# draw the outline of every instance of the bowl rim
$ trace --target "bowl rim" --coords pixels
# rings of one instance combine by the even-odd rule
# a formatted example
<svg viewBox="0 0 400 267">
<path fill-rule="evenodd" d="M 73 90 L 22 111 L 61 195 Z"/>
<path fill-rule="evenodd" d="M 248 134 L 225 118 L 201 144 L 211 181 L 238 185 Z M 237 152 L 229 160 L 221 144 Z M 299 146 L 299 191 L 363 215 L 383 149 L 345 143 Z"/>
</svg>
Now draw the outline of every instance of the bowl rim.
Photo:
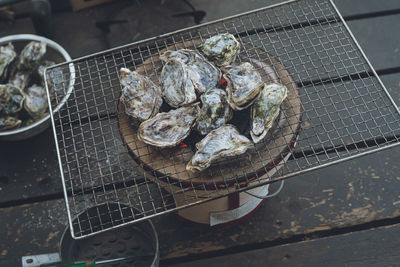
<svg viewBox="0 0 400 267">
<path fill-rule="evenodd" d="M 46 45 L 52 48 L 62 56 L 65 60 L 66 63 L 72 60 L 70 56 L 66 50 L 62 46 L 55 42 L 47 38 L 40 36 L 32 34 L 17 34 L 13 35 L 9 35 L 4 37 L 0 37 L 0 46 L 10 42 L 33 41 L 37 41 L 46 43 Z M 66 102 L 71 94 L 74 88 L 75 80 L 75 69 L 74 65 L 70 62 L 69 67 L 70 77 L 67 91 L 65 95 L 54 109 L 48 108 L 54 113 L 58 112 Z M 40 125 L 46 121 L 50 119 L 50 111 L 47 115 L 27 126 L 19 128 L 14 130 L 4 131 L 0 131 L 0 137 L 4 136 L 8 136 L 15 135 L 28 131 Z M 46 85 L 47 92 L 48 90 Z M 49 99 L 49 93 L 48 96 Z"/>
</svg>

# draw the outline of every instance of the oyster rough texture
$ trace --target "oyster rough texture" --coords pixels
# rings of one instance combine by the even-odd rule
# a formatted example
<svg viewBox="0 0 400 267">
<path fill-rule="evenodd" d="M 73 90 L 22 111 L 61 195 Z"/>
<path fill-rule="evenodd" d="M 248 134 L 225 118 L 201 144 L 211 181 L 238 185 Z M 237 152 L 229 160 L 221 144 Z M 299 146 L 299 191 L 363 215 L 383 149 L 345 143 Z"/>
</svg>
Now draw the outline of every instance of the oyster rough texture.
<svg viewBox="0 0 400 267">
<path fill-rule="evenodd" d="M 234 125 L 226 124 L 212 131 L 205 137 L 201 141 L 196 144 L 197 151 L 187 165 L 186 169 L 193 172 L 197 171 L 201 171 L 209 167 L 216 160 L 228 157 L 237 156 L 245 153 L 247 149 L 253 146 L 252 142 L 246 137 L 240 134 Z"/>
<path fill-rule="evenodd" d="M 174 107 L 190 104 L 196 101 L 196 93 L 201 94 L 219 85 L 221 76 L 221 71 L 208 61 L 199 53 L 196 51 L 186 49 L 175 51 L 165 51 L 160 57 L 161 60 L 166 63 L 161 71 L 160 82 L 163 87 L 163 94 L 167 103 Z M 183 97 L 178 95 L 183 93 L 185 94 Z"/>
<path fill-rule="evenodd" d="M 205 135 L 211 131 L 225 124 L 232 118 L 233 114 L 231 109 L 227 101 L 227 96 L 226 92 L 218 88 L 214 88 L 201 95 L 200 99 L 202 104 L 196 123 L 195 128 L 200 134 Z"/>
<path fill-rule="evenodd" d="M 187 105 L 195 102 L 197 97 L 194 86 L 192 82 L 189 77 L 188 73 L 181 62 L 174 60 L 169 60 L 164 66 L 161 73 L 160 80 L 163 90 L 163 97 L 168 104 L 173 107 L 177 107 Z"/>
<path fill-rule="evenodd" d="M 0 115 L 0 131 L 4 130 L 8 130 L 19 127 L 21 125 L 22 121 L 14 117 L 9 116 L 1 117 Z"/>
<path fill-rule="evenodd" d="M 170 111 L 165 113 L 159 113 L 154 117 L 141 123 L 138 130 L 138 138 L 147 144 L 162 148 L 173 147 L 177 145 L 189 135 L 190 131 L 194 124 L 197 117 L 199 107 L 197 103 L 193 105 L 182 107 Z"/>
<path fill-rule="evenodd" d="M 257 98 L 264 84 L 260 75 L 250 63 L 245 62 L 237 66 L 230 68 L 226 74 L 227 86 L 226 90 L 228 94 L 228 102 L 233 110 L 242 110 L 248 108 Z"/>
<path fill-rule="evenodd" d="M 25 97 L 22 91 L 18 88 L 10 84 L 6 84 L 4 85 L 0 85 L 0 113 L 7 114 L 5 115 L 10 115 L 18 112 L 22 109 L 25 98 Z"/>
<path fill-rule="evenodd" d="M 31 79 L 31 72 L 29 71 L 17 71 L 11 76 L 9 80 L 9 84 L 11 84 L 21 89 L 21 90 L 25 89 L 28 85 Z"/>
<path fill-rule="evenodd" d="M 233 63 L 240 51 L 240 44 L 232 34 L 226 33 L 221 34 L 217 35 L 211 37 L 206 40 L 201 47 L 201 50 L 207 59 L 211 61 L 220 67 L 227 66 Z"/>
<path fill-rule="evenodd" d="M 30 116 L 36 119 L 42 117 L 45 113 L 47 109 L 48 105 L 48 103 L 46 91 L 43 87 L 36 85 L 32 85 L 32 86 L 26 89 L 25 92 L 26 97 L 25 100 L 24 106 L 25 110 L 29 113 Z"/>
<path fill-rule="evenodd" d="M 161 89 L 150 80 L 150 79 L 139 74 L 135 71 L 131 71 L 126 68 L 120 68 L 120 82 L 123 87 L 121 96 L 120 100 L 124 105 L 126 114 L 133 118 L 135 122 L 141 122 L 148 119 L 152 117 L 159 112 L 160 107 L 162 104 Z"/>
<path fill-rule="evenodd" d="M 62 68 L 58 67 L 51 69 L 47 71 L 46 76 L 48 89 L 49 91 L 51 96 L 55 96 L 55 92 L 59 93 L 63 93 L 65 94 L 67 89 L 66 86 L 66 82 L 64 79 L 68 80 L 68 78 L 64 78 L 64 74 Z M 44 82 L 44 78 L 43 81 L 42 79 L 44 88 L 45 87 Z"/>
<path fill-rule="evenodd" d="M 0 82 L 4 79 L 6 78 L 8 68 L 12 62 L 15 58 L 16 57 L 16 53 L 12 44 L 13 43 L 9 43 L 8 45 L 0 47 Z"/>
<path fill-rule="evenodd" d="M 33 71 L 36 67 L 38 67 L 40 61 L 46 52 L 46 43 L 42 42 L 40 42 L 32 41 L 25 46 L 21 52 L 16 64 L 17 71 L 18 70 L 29 70 Z"/>
<path fill-rule="evenodd" d="M 287 96 L 287 88 L 283 85 L 275 83 L 265 85 L 259 97 L 251 108 L 251 122 L 250 120 L 251 129 L 250 133 L 254 143 L 260 142 L 265 136 L 269 130 L 272 126 L 280 111 L 280 107 L 282 103 Z"/>
<path fill-rule="evenodd" d="M 44 86 L 44 79 L 45 81 L 44 77 L 45 73 L 44 73 L 46 68 L 56 64 L 55 62 L 46 60 L 43 62 L 38 66 L 37 73 L 41 81 L 43 86 Z"/>
</svg>

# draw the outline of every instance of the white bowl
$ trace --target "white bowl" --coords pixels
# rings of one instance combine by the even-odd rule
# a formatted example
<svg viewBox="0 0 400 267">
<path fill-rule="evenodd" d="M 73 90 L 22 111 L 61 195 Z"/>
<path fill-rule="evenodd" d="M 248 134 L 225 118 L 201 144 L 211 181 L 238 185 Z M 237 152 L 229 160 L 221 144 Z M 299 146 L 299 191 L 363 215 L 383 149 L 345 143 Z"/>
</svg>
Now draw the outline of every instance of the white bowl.
<svg viewBox="0 0 400 267">
<path fill-rule="evenodd" d="M 29 34 L 18 34 L 16 35 L 11 35 L 0 38 L 0 46 L 2 46 L 12 42 L 15 48 L 17 53 L 19 53 L 25 45 L 32 41 L 37 41 L 46 43 L 47 49 L 44 59 L 53 61 L 57 63 L 61 63 L 67 61 L 71 61 L 71 58 L 64 48 L 52 40 L 40 36 Z M 51 122 L 49 113 L 47 115 L 31 124 L 20 128 L 7 131 L 0 131 L 0 140 L 23 140 L 34 136 L 42 132 L 49 127 Z M 67 91 L 65 96 L 53 110 L 53 114 L 59 110 L 65 103 L 72 92 L 75 79 L 75 69 L 72 63 L 69 66 L 70 77 Z"/>
</svg>

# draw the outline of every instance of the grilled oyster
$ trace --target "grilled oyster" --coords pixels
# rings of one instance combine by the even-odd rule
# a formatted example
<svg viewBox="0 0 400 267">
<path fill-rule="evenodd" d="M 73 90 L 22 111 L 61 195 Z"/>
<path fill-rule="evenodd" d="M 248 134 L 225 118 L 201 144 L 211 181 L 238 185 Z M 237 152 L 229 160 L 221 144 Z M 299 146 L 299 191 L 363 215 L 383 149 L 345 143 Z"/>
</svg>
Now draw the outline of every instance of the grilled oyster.
<svg viewBox="0 0 400 267">
<path fill-rule="evenodd" d="M 6 78 L 8 68 L 12 62 L 15 58 L 16 57 L 16 53 L 12 44 L 13 43 L 9 43 L 8 45 L 0 47 L 0 82 L 4 79 Z"/>
<path fill-rule="evenodd" d="M 5 115 L 10 115 L 18 112 L 22 109 L 24 100 L 25 100 L 25 97 L 22 91 L 18 88 L 10 84 L 6 84 L 4 85 L 0 85 L 0 113 L 7 114 Z"/>
<path fill-rule="evenodd" d="M 16 128 L 20 126 L 22 122 L 18 119 L 14 117 L 9 116 L 1 117 L 0 115 L 0 131 L 8 130 Z"/>
<path fill-rule="evenodd" d="M 196 51 L 185 49 L 176 51 L 167 51 L 163 53 L 160 57 L 160 59 L 167 63 L 172 60 L 176 62 L 180 62 L 182 66 L 183 71 L 188 72 L 180 79 L 184 78 L 184 82 L 180 81 L 175 81 L 179 84 L 185 84 L 185 86 L 189 86 L 189 91 L 193 87 L 200 95 L 210 89 L 217 87 L 219 85 L 221 74 L 220 70 L 204 58 L 201 54 Z M 167 77 L 171 75 L 167 73 L 167 70 L 163 70 L 161 76 L 161 83 L 164 87 L 164 91 L 174 90 L 172 85 L 168 83 L 166 85 L 163 77 Z M 169 68 L 168 71 L 173 71 L 175 69 Z"/>
<path fill-rule="evenodd" d="M 125 113 L 134 119 L 134 122 L 141 122 L 150 118 L 157 114 L 162 103 L 161 93 L 161 89 L 157 86 L 149 79 L 141 75 L 136 72 L 125 68 L 121 68 L 120 73 L 120 82 L 123 88 L 120 100 L 125 106 Z"/>
<path fill-rule="evenodd" d="M 194 105 L 183 107 L 164 113 L 159 113 L 154 117 L 141 123 L 138 132 L 138 139 L 150 145 L 163 148 L 170 147 L 174 147 L 182 141 L 189 135 L 190 131 L 194 124 L 196 119 L 199 107 L 198 104 L 194 104 Z"/>
<path fill-rule="evenodd" d="M 47 109 L 48 105 L 46 90 L 42 87 L 37 85 L 32 85 L 32 86 L 26 89 L 25 92 L 26 97 L 25 100 L 24 107 L 30 116 L 36 119 L 42 117 L 45 113 Z"/>
<path fill-rule="evenodd" d="M 183 106 L 195 102 L 197 97 L 194 86 L 191 80 L 187 71 L 182 63 L 176 60 L 169 60 L 164 66 L 162 70 L 160 78 L 160 82 L 163 88 L 163 92 L 162 94 L 165 100 L 170 106 L 175 107 Z"/>
<path fill-rule="evenodd" d="M 260 142 L 265 136 L 275 120 L 279 114 L 280 106 L 284 100 L 287 96 L 287 88 L 283 85 L 275 83 L 271 83 L 273 84 L 265 85 L 259 97 L 251 108 L 251 131 L 250 133 L 253 141 L 256 143 Z"/>
<path fill-rule="evenodd" d="M 226 74 L 227 86 L 226 90 L 228 94 L 228 102 L 233 110 L 241 110 L 245 109 L 251 105 L 256 99 L 262 89 L 264 84 L 260 75 L 249 62 L 245 62 L 240 65 L 232 67 Z"/>
<path fill-rule="evenodd" d="M 211 61 L 220 67 L 226 66 L 232 64 L 235 60 L 240 51 L 240 44 L 232 34 L 227 33 L 223 33 L 209 38 L 205 41 L 201 47 L 201 50 L 207 59 Z"/>
<path fill-rule="evenodd" d="M 27 87 L 30 81 L 31 77 L 31 72 L 29 71 L 20 71 L 13 73 L 9 80 L 9 84 L 11 84 L 21 89 L 22 90 Z"/>
<path fill-rule="evenodd" d="M 42 58 L 46 52 L 46 43 L 42 42 L 41 42 L 32 41 L 25 46 L 21 52 L 16 64 L 16 69 L 19 70 L 28 70 L 33 71 L 39 64 L 39 62 Z"/>
<path fill-rule="evenodd" d="M 195 127 L 198 132 L 203 135 L 207 134 L 211 131 L 223 125 L 229 121 L 232 117 L 232 111 L 227 101 L 227 97 L 226 92 L 218 88 L 214 88 L 202 94 L 200 98 L 202 103 L 202 106 L 197 119 Z"/>
<path fill-rule="evenodd" d="M 186 169 L 193 172 L 197 170 L 197 171 L 201 171 L 209 167 L 212 163 L 218 159 L 229 157 L 236 156 L 243 154 L 252 146 L 252 142 L 247 138 L 239 133 L 235 126 L 228 124 L 226 124 L 212 131 L 204 137 L 201 141 L 196 144 L 197 151 L 187 165 Z"/>
</svg>

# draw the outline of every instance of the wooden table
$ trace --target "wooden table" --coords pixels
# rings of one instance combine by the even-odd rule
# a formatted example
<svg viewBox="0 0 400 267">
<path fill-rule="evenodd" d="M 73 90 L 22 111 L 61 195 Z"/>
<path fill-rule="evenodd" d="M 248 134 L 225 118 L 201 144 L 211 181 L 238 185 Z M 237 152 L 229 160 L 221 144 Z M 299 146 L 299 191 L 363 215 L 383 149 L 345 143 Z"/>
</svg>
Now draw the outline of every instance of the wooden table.
<svg viewBox="0 0 400 267">
<path fill-rule="evenodd" d="M 242 222 L 223 227 L 210 228 L 189 223 L 174 214 L 158 217 L 153 220 L 158 231 L 161 254 L 161 265 L 188 266 L 240 266 L 255 265 L 286 266 L 397 265 L 400 261 L 399 241 L 400 227 L 400 148 L 396 148 L 302 175 L 287 181 L 283 190 L 277 197 L 267 200 L 256 213 Z M 67 221 L 52 133 L 49 129 L 37 137 L 19 142 L 0 142 L 0 266 L 18 266 L 23 255 L 53 252 L 58 250 L 59 241 Z M 398 27 L 400 23 L 400 4 L 399 0 L 373 1 L 358 0 L 354 1 L 336 0 L 336 4 L 362 47 L 396 102 L 400 104 L 400 37 Z M 58 30 L 54 39 L 68 49 L 74 57 L 104 49 L 113 44 L 96 29 L 92 20 L 104 18 L 108 9 L 119 10 L 121 3 L 117 3 L 77 13 L 64 12 L 54 15 L 54 22 Z M 280 1 L 255 1 L 244 7 L 240 1 L 219 1 L 213 9 L 209 8 L 210 1 L 192 1 L 195 6 L 208 12 L 207 21 Z M 189 18 L 174 24 L 174 19 L 168 15 L 188 9 L 174 3 L 166 3 L 164 9 L 169 19 L 161 19 L 159 23 L 165 24 L 165 20 L 171 20 L 171 29 L 192 25 L 193 21 Z M 5 28 L 1 26 L 0 35 L 33 31 L 26 19 Z M 155 27 L 149 22 L 143 26 L 150 30 L 139 38 L 151 36 L 166 30 Z M 132 9 L 132 14 L 140 14 L 158 3 L 147 2 Z M 64 25 L 65 20 L 71 25 L 82 24 L 82 31 L 75 35 L 71 33 L 71 29 Z M 79 49 L 73 44 L 83 40 L 86 44 Z M 220 11 L 227 2 L 231 3 L 224 13 Z"/>
</svg>

